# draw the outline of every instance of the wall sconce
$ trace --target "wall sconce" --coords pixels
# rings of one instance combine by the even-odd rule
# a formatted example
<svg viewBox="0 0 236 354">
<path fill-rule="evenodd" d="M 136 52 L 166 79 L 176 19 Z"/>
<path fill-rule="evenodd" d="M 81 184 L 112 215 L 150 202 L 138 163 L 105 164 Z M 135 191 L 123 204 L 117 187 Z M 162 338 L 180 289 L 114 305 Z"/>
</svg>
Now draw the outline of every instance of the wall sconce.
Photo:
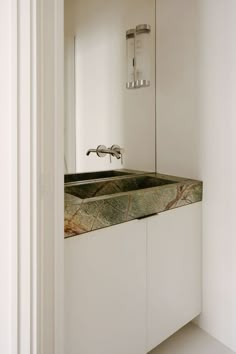
<svg viewBox="0 0 236 354">
<path fill-rule="evenodd" d="M 146 24 L 139 25 L 134 29 L 130 29 L 126 32 L 127 50 L 127 81 L 126 85 L 127 89 L 132 89 L 146 87 L 150 87 L 150 36 L 148 36 L 151 30 L 151 26 Z"/>
</svg>

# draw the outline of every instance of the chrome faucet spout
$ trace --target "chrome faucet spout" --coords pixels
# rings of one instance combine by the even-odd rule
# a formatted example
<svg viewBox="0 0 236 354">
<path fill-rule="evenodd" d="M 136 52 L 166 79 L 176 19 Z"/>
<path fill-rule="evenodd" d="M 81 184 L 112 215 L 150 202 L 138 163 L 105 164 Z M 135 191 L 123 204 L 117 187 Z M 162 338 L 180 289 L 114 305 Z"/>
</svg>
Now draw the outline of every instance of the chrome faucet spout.
<svg viewBox="0 0 236 354">
<path fill-rule="evenodd" d="M 116 145 L 112 145 L 111 148 L 105 148 L 107 147 L 103 145 L 100 145 L 96 148 L 98 149 L 89 149 L 86 154 L 88 157 L 90 154 L 91 153 L 95 153 L 98 155 L 96 156 L 103 157 L 107 155 L 105 154 L 109 154 L 112 156 L 122 160 L 122 164 L 123 162 L 123 156 L 124 150 L 119 147 L 121 146 Z"/>
<path fill-rule="evenodd" d="M 89 149 L 86 154 L 87 156 L 91 155 L 89 154 L 94 152 L 95 153 L 97 153 L 97 149 Z"/>
</svg>

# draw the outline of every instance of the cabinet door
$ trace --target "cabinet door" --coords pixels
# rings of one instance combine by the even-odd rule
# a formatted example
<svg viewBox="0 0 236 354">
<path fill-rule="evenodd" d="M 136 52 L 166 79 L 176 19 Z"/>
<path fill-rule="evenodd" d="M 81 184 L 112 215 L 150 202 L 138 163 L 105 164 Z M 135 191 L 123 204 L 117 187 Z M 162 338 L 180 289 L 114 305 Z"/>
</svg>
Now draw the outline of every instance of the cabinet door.
<svg viewBox="0 0 236 354">
<path fill-rule="evenodd" d="M 148 267 L 147 271 L 148 295 L 148 351 L 155 347 L 199 314 L 201 309 L 201 202 L 162 213 L 157 216 L 147 219 L 148 225 Z"/>
<path fill-rule="evenodd" d="M 146 354 L 146 223 L 142 221 L 134 221 L 65 240 L 65 354 Z"/>
</svg>

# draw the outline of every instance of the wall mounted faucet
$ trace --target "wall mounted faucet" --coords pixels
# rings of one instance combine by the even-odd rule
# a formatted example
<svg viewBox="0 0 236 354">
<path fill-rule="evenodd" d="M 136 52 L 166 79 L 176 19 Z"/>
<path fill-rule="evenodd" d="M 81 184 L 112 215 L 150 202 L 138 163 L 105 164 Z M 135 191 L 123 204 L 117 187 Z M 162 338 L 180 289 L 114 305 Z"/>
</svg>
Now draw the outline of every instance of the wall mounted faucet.
<svg viewBox="0 0 236 354">
<path fill-rule="evenodd" d="M 118 158 L 116 159 L 121 159 L 121 163 L 123 164 L 123 157 L 124 149 L 123 149 L 118 145 L 112 145 L 111 148 L 107 148 L 107 147 L 103 145 L 99 145 L 96 149 L 89 149 L 86 154 L 88 157 L 90 154 L 91 153 L 96 153 L 98 157 L 104 157 L 108 154 L 111 156 Z"/>
</svg>

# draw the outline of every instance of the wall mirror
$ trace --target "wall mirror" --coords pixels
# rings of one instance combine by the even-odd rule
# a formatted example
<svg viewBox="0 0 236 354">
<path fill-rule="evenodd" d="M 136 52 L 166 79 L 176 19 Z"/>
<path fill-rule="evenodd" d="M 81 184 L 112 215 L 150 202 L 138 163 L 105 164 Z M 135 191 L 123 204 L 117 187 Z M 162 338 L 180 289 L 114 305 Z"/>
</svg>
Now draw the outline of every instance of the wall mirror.
<svg viewBox="0 0 236 354">
<path fill-rule="evenodd" d="M 116 169 L 130 169 L 144 171 L 155 171 L 155 55 L 156 51 L 155 26 L 155 0 L 65 0 L 65 149 L 65 173 L 76 173 Z M 122 157 L 103 153 L 103 149 L 109 149 L 120 146 Z M 101 154 L 96 153 L 99 145 Z"/>
</svg>

